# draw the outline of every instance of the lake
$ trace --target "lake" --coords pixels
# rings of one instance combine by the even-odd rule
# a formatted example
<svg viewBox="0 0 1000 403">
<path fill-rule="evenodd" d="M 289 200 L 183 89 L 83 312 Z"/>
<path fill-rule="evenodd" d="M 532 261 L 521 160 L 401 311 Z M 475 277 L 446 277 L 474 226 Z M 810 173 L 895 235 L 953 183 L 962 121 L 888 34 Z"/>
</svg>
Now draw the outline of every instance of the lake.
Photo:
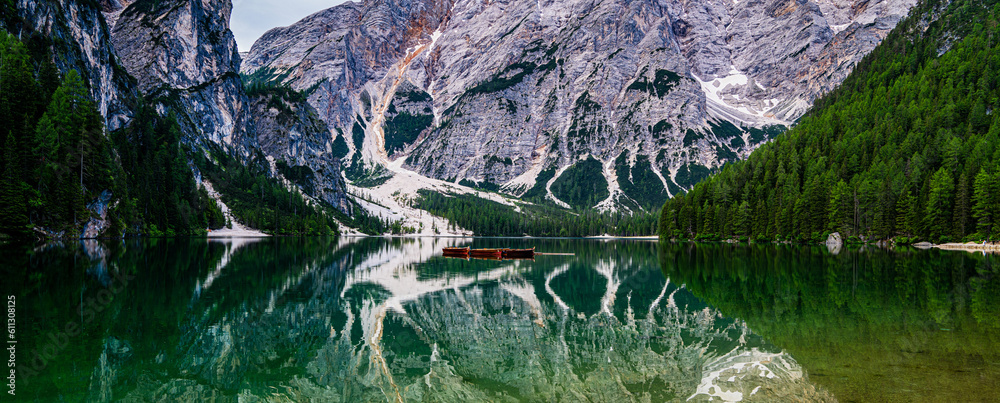
<svg viewBox="0 0 1000 403">
<path fill-rule="evenodd" d="M 959 252 L 849 248 L 835 254 L 820 246 L 697 244 L 625 240 L 400 238 L 340 238 L 209 239 L 86 241 L 32 248 L 2 246 L 4 293 L 16 296 L 17 398 L 28 401 L 195 400 L 240 401 L 640 401 L 995 401 L 1000 383 L 1000 257 Z M 441 257 L 442 247 L 536 247 L 538 251 L 573 255 L 538 256 L 533 260 L 469 260 Z"/>
</svg>

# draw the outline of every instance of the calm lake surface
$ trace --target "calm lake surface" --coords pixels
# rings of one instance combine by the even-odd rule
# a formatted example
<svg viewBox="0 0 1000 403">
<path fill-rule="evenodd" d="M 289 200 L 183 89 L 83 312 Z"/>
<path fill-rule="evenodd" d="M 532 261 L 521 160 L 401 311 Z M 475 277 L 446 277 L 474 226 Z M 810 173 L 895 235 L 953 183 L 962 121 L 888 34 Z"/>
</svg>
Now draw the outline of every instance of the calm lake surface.
<svg viewBox="0 0 1000 403">
<path fill-rule="evenodd" d="M 481 239 L 277 238 L 206 241 L 202 239 L 72 243 L 33 250 L 2 245 L 4 293 L 17 298 L 17 398 L 26 401 L 196 401 L 547 401 L 996 401 L 1000 392 L 1000 257 L 941 251 L 849 249 L 833 254 L 822 246 L 664 244 L 646 241 Z M 573 253 L 569 256 L 539 256 L 534 260 L 464 260 L 441 257 L 441 248 L 449 246 L 536 248 L 540 252 Z"/>
</svg>

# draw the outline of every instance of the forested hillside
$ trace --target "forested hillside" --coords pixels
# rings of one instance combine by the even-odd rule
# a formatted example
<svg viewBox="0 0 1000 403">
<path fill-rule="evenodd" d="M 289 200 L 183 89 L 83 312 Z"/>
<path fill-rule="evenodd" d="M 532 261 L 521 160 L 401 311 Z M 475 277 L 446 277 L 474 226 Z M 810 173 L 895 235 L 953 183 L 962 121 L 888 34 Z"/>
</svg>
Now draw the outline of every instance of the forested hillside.
<svg viewBox="0 0 1000 403">
<path fill-rule="evenodd" d="M 520 204 L 518 208 L 472 195 L 464 194 L 445 194 L 421 189 L 420 196 L 416 201 L 416 207 L 445 218 L 454 224 L 472 231 L 479 236 L 499 236 L 578 237 L 608 235 L 621 236 L 647 236 L 655 232 L 657 220 L 656 214 L 643 213 L 601 212 L 591 209 L 583 209 L 572 211 L 544 204 Z"/>
<path fill-rule="evenodd" d="M 103 190 L 118 191 L 124 184 L 122 167 L 114 157 L 110 142 L 104 133 L 103 121 L 78 74 L 72 70 L 62 78 L 52 62 L 45 39 L 31 35 L 25 44 L 12 35 L 0 31 L 0 86 L 0 124 L 3 140 L 2 172 L 4 177 L 0 185 L 0 232 L 14 236 L 26 236 L 36 226 L 58 232 L 78 228 L 90 218 L 85 203 L 98 197 Z M 200 215 L 204 216 L 205 203 L 195 194 L 195 207 Z"/>
<path fill-rule="evenodd" d="M 219 207 L 195 181 L 193 172 L 196 165 L 217 185 L 238 218 L 252 226 L 273 234 L 328 234 L 336 231 L 336 226 L 323 210 L 306 204 L 300 194 L 291 191 L 267 176 L 259 164 L 241 164 L 228 158 L 219 150 L 192 150 L 183 145 L 180 129 L 172 114 L 162 116 L 141 100 L 135 100 L 135 116 L 130 126 L 107 134 L 103 120 L 88 92 L 86 83 L 74 69 L 62 75 L 53 63 L 51 39 L 29 33 L 24 41 L 0 30 L 0 175 L 0 234 L 14 237 L 79 236 L 86 224 L 102 210 L 106 210 L 107 228 L 101 236 L 163 236 L 204 234 L 207 229 L 219 229 L 227 224 Z"/>
<path fill-rule="evenodd" d="M 1000 122 L 997 112 L 1000 81 L 1000 10 L 995 1 L 958 0 L 951 2 L 931 0 L 921 2 L 874 51 L 863 60 L 839 88 L 816 102 L 815 108 L 792 129 L 751 154 L 747 160 L 727 165 L 721 172 L 695 186 L 687 194 L 670 199 L 662 208 L 659 231 L 662 238 L 715 238 L 748 237 L 754 239 L 819 240 L 825 232 L 837 231 L 849 236 L 931 240 L 996 239 L 1000 233 Z"/>
</svg>

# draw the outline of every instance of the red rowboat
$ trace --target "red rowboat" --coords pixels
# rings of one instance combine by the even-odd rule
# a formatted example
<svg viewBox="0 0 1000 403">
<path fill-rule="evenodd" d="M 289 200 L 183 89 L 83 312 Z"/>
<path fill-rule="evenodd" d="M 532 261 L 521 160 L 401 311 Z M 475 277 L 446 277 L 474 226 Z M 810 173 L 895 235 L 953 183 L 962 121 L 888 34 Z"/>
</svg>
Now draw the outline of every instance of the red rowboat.
<svg viewBox="0 0 1000 403">
<path fill-rule="evenodd" d="M 506 249 L 502 250 L 502 258 L 517 258 L 519 259 L 524 258 L 533 258 L 535 253 L 535 247 L 528 249 Z"/>
<path fill-rule="evenodd" d="M 470 257 L 491 258 L 502 258 L 503 249 L 472 249 L 468 252 Z"/>
</svg>

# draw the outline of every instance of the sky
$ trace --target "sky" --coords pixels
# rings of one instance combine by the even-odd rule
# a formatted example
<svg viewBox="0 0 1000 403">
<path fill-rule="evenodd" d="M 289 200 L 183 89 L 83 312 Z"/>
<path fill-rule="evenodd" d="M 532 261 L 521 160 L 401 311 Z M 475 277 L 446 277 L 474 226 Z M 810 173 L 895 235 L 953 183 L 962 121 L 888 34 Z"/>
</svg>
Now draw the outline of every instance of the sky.
<svg viewBox="0 0 1000 403">
<path fill-rule="evenodd" d="M 233 9 L 230 23 L 230 27 L 235 37 L 240 52 L 248 52 L 255 41 L 268 30 L 272 28 L 290 25 L 313 13 L 344 3 L 347 0 L 233 0 Z"/>
</svg>

